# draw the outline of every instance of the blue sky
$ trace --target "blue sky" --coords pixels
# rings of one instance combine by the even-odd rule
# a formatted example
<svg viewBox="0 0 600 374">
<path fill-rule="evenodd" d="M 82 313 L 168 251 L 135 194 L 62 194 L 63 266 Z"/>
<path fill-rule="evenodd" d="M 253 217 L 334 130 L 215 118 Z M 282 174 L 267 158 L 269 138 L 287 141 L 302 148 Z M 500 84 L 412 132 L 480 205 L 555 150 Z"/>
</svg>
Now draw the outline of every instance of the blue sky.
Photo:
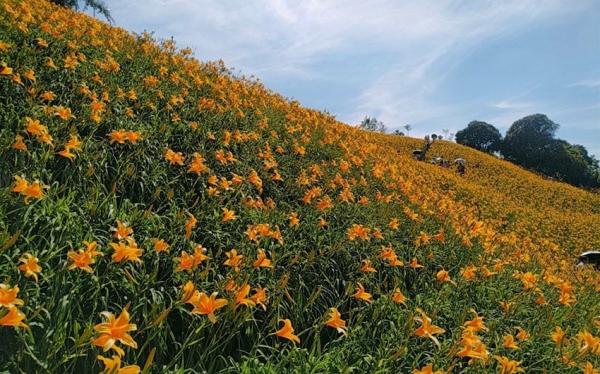
<svg viewBox="0 0 600 374">
<path fill-rule="evenodd" d="M 448 129 L 453 133 L 475 119 L 490 122 L 503 132 L 516 120 L 528 114 L 543 113 L 561 125 L 558 137 L 583 145 L 600 158 L 600 1 L 586 0 L 453 1 L 437 0 L 404 1 L 328 0 L 287 1 L 283 0 L 229 0 L 219 1 L 197 0 L 105 0 L 118 25 L 134 32 L 153 31 L 158 38 L 174 38 L 180 47 L 191 47 L 199 60 L 223 60 L 242 74 L 256 76 L 270 88 L 307 106 L 328 111 L 344 122 L 356 124 L 366 115 L 379 118 L 392 130 L 411 123 L 411 137 Z"/>
</svg>

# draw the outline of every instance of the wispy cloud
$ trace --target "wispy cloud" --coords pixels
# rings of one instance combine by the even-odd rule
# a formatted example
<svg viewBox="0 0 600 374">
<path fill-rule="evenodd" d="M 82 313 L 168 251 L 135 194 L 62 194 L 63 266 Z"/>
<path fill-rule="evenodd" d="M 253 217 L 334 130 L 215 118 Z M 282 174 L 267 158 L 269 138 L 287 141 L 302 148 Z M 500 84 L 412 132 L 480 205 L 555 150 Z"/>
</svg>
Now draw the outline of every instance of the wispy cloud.
<svg viewBox="0 0 600 374">
<path fill-rule="evenodd" d="M 504 100 L 494 103 L 490 104 L 493 108 L 502 109 L 508 109 L 512 110 L 517 109 L 521 109 L 530 108 L 534 106 L 534 104 L 529 102 L 521 102 L 509 100 Z"/>
<path fill-rule="evenodd" d="M 573 87 L 577 87 L 596 88 L 600 88 L 600 78 L 596 79 L 592 79 L 582 80 L 574 83 L 569 86 Z"/>
</svg>

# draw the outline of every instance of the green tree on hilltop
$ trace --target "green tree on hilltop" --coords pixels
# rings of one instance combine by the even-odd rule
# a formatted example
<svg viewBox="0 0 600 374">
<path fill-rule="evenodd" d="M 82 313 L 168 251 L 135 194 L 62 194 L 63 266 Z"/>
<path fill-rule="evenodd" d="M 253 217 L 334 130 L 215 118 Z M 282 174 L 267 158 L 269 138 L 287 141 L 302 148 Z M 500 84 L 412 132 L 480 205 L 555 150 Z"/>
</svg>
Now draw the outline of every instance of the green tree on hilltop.
<svg viewBox="0 0 600 374">
<path fill-rule="evenodd" d="M 554 137 L 559 125 L 549 119 L 545 114 L 534 114 L 515 121 L 506 134 L 502 148 L 502 152 L 506 159 L 524 167 L 577 186 L 594 188 L 600 186 L 600 171 L 598 161 L 594 156 L 589 155 L 585 147 L 578 145 L 573 145 L 563 140 Z"/>
<path fill-rule="evenodd" d="M 468 124 L 466 128 L 457 132 L 456 135 L 456 142 L 479 150 L 485 152 L 491 153 L 500 150 L 502 141 L 502 137 L 498 129 L 488 123 L 481 121 L 473 121 Z"/>
</svg>

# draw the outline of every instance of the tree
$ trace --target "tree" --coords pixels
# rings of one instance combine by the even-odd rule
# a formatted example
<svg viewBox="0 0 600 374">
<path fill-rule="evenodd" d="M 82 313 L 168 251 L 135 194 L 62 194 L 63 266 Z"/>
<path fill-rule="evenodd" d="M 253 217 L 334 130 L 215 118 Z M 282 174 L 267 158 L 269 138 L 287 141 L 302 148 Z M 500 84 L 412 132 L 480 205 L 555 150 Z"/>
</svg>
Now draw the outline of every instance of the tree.
<svg viewBox="0 0 600 374">
<path fill-rule="evenodd" d="M 490 153 L 495 151 L 499 151 L 502 143 L 502 137 L 498 129 L 488 123 L 480 121 L 473 121 L 468 124 L 466 128 L 457 132 L 456 135 L 456 142 L 479 150 L 481 151 Z"/>
<path fill-rule="evenodd" d="M 396 135 L 400 136 L 404 136 L 405 134 L 399 130 L 395 130 L 393 134 Z"/>
<path fill-rule="evenodd" d="M 366 116 L 359 125 L 359 128 L 369 131 L 386 133 L 386 127 L 383 122 L 379 121 L 375 118 L 373 116 L 373 118 Z"/>
<path fill-rule="evenodd" d="M 553 145 L 554 136 L 559 127 L 559 125 L 549 119 L 546 115 L 540 114 L 533 114 L 525 117 L 514 122 L 507 132 L 503 144 L 503 153 L 506 159 L 513 162 L 528 168 L 539 170 L 543 164 L 547 162 L 546 157 L 548 152 Z"/>
<path fill-rule="evenodd" d="M 402 127 L 406 130 L 406 134 L 409 135 L 409 133 L 412 129 L 412 126 L 409 124 L 407 124 Z"/>
<path fill-rule="evenodd" d="M 78 10 L 80 9 L 80 3 L 83 3 L 83 9 L 90 8 L 95 11 L 104 16 L 109 22 L 109 23 L 113 23 L 114 21 L 106 4 L 101 0 L 49 0 L 56 4 L 61 6 Z"/>
<path fill-rule="evenodd" d="M 542 114 L 535 114 L 523 118 L 513 123 L 505 136 L 502 151 L 506 159 L 527 168 L 577 186 L 592 188 L 600 186 L 600 172 L 598 160 L 588 154 L 587 150 L 582 145 L 573 145 L 563 140 L 554 137 L 559 125 Z"/>
</svg>

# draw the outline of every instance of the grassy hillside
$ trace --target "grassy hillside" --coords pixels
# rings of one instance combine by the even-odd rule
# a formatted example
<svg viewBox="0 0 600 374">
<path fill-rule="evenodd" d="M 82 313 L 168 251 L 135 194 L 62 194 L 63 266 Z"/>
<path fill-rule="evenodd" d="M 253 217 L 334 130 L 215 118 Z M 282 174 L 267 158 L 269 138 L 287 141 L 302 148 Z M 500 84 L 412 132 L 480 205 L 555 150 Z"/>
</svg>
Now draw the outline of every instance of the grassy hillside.
<svg viewBox="0 0 600 374">
<path fill-rule="evenodd" d="M 148 35 L 135 36 L 86 16 L 50 5 L 43 0 L 4 0 L 0 7 L 0 369 L 9 372 L 96 372 L 134 365 L 121 372 L 188 373 L 375 372 L 380 373 L 499 372 L 594 373 L 600 365 L 600 278 L 591 268 L 574 268 L 574 255 L 600 243 L 600 196 L 562 184 L 545 180 L 503 161 L 448 142 L 434 143 L 432 154 L 468 159 L 466 176 L 408 157 L 420 140 L 363 132 L 271 92 L 258 82 L 233 75 L 220 63 L 200 63 L 169 41 L 157 43 Z"/>
</svg>

